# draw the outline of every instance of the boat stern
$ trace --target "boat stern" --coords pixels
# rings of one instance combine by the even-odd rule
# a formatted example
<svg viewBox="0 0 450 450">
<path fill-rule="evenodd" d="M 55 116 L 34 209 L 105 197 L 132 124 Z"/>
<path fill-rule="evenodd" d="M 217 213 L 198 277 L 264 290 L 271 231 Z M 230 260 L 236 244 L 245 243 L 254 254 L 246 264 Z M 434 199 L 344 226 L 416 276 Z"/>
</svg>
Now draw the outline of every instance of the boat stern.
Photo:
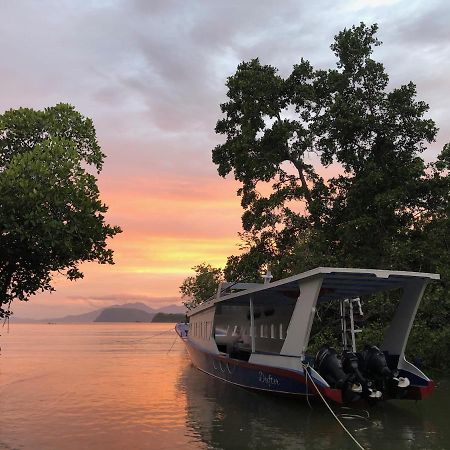
<svg viewBox="0 0 450 450">
<path fill-rule="evenodd" d="M 183 340 L 187 340 L 189 329 L 189 325 L 188 323 L 180 322 L 175 325 L 175 330 L 179 337 Z"/>
</svg>

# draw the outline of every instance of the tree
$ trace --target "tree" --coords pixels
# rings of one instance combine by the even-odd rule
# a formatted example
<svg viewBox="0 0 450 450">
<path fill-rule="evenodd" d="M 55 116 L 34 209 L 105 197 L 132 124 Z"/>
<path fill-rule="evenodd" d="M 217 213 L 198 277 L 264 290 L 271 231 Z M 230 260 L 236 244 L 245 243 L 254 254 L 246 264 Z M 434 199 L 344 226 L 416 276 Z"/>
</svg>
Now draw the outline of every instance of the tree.
<svg viewBox="0 0 450 450">
<path fill-rule="evenodd" d="M 293 103 L 289 87 L 294 83 L 278 76 L 274 67 L 261 65 L 258 59 L 239 64 L 236 74 L 227 80 L 229 102 L 220 105 L 225 117 L 217 122 L 216 132 L 226 136 L 226 142 L 217 146 L 213 151 L 213 162 L 218 165 L 218 173 L 224 177 L 233 171 L 235 178 L 243 184 L 238 191 L 244 211 L 242 218 L 244 232 L 242 236 L 249 248 L 258 248 L 257 252 L 251 252 L 241 257 L 253 261 L 249 265 L 243 261 L 242 268 L 271 261 L 272 267 L 276 272 L 276 256 L 282 248 L 291 245 L 297 236 L 310 227 L 315 218 L 312 214 L 299 214 L 295 210 L 302 209 L 309 213 L 318 208 L 323 181 L 308 160 L 308 151 L 312 150 L 314 136 L 307 126 L 308 115 L 312 115 L 313 103 L 305 102 L 299 106 L 300 117 L 292 119 L 289 111 Z M 312 98 L 312 88 L 306 82 L 312 75 L 312 67 L 303 60 L 297 74 L 306 96 Z M 266 188 L 271 183 L 269 196 L 265 197 L 257 190 L 260 185 Z M 239 259 L 233 258 L 230 262 L 237 263 Z"/>
<path fill-rule="evenodd" d="M 234 75 L 227 79 L 228 101 L 220 106 L 225 116 L 217 122 L 216 132 L 225 136 L 226 140 L 214 148 L 212 156 L 220 175 L 224 177 L 232 172 L 242 186 L 238 191 L 244 211 L 242 218 L 244 247 L 248 250 L 240 255 L 229 258 L 225 273 L 233 273 L 235 277 L 250 267 L 270 263 L 276 278 L 319 265 L 366 266 L 378 268 L 419 269 L 425 257 L 418 249 L 416 244 L 429 224 L 432 205 L 438 204 L 441 209 L 448 185 L 441 165 L 426 165 L 420 155 L 435 138 L 437 129 L 433 121 L 425 117 L 429 105 L 416 99 L 416 87 L 412 82 L 388 91 L 389 78 L 382 64 L 372 59 L 373 49 L 381 44 L 376 37 L 377 25 L 367 26 L 362 23 L 337 34 L 331 47 L 337 58 L 337 69 L 317 70 L 303 58 L 286 79 L 281 78 L 274 67 L 260 64 L 258 59 L 241 63 Z M 325 181 L 320 174 L 333 163 L 341 168 L 338 175 Z"/>
<path fill-rule="evenodd" d="M 27 109 L 9 110 L 0 117 L 0 317 L 7 317 L 11 314 L 10 305 L 14 299 L 25 301 L 38 292 L 54 290 L 51 284 L 54 273 L 62 274 L 71 280 L 83 277 L 78 264 L 87 261 L 93 261 L 103 264 L 113 264 L 113 251 L 107 248 L 106 240 L 121 232 L 120 227 L 108 225 L 105 221 L 106 205 L 101 202 L 95 176 L 88 172 L 87 167 L 92 166 L 100 173 L 104 157 L 96 140 L 95 130 L 91 120 L 84 117 L 68 105 L 60 104 L 42 111 Z"/>
<path fill-rule="evenodd" d="M 323 163 L 329 163 L 334 159 L 342 165 L 343 173 L 329 181 L 330 205 L 328 219 L 323 228 L 328 237 L 327 242 L 339 259 L 346 265 L 359 265 L 383 268 L 414 269 L 419 267 L 418 260 L 413 257 L 410 238 L 416 228 L 417 218 L 424 213 L 424 200 L 427 195 L 427 168 L 420 154 L 426 150 L 426 143 L 434 141 L 438 129 L 433 121 L 424 117 L 429 108 L 424 102 L 416 100 L 416 87 L 412 82 L 388 92 L 387 87 L 389 79 L 382 64 L 374 61 L 371 57 L 373 47 L 381 44 L 374 36 L 378 27 L 361 25 L 339 33 L 331 47 L 338 58 L 338 71 L 329 71 L 328 84 L 333 99 L 325 108 L 315 126 L 319 136 L 318 145 Z"/>
<path fill-rule="evenodd" d="M 275 279 L 322 265 L 407 270 L 441 273 L 441 282 L 428 288 L 412 331 L 408 354 L 426 356 L 431 367 L 449 367 L 450 301 L 450 144 L 445 145 L 435 161 L 426 164 L 422 155 L 436 138 L 437 128 L 433 120 L 426 117 L 429 105 L 417 99 L 416 86 L 411 82 L 393 89 L 388 88 L 389 77 L 383 65 L 373 59 L 373 50 L 382 43 L 376 38 L 377 26 L 360 24 L 337 34 L 331 47 L 337 59 L 337 69 L 317 70 L 303 58 L 286 79 L 279 76 L 275 67 L 261 64 L 258 59 L 241 63 L 234 75 L 227 79 L 228 101 L 220 106 L 224 117 L 217 122 L 216 132 L 224 136 L 226 141 L 213 149 L 212 157 L 220 176 L 232 175 L 243 184 L 238 191 L 243 209 L 241 234 L 243 253 L 229 257 L 224 272 L 227 279 L 255 279 L 262 266 L 269 263 Z M 365 336 L 375 340 L 382 334 L 383 325 L 392 313 L 392 298 L 379 296 L 370 300 L 375 315 L 366 318 Z M 320 173 L 332 164 L 339 168 L 336 176 L 324 180 Z M 314 344 L 331 336 L 326 320 L 318 324 L 322 334 Z"/>
<path fill-rule="evenodd" d="M 214 297 L 220 282 L 223 281 L 223 275 L 222 270 L 218 268 L 213 268 L 210 264 L 202 263 L 192 268 L 195 272 L 195 276 L 190 276 L 185 279 L 180 287 L 180 292 L 185 300 L 183 302 L 187 309 L 191 309 L 203 302 Z"/>
<path fill-rule="evenodd" d="M 6 111 L 0 118 L 0 171 L 5 168 L 16 155 L 25 153 L 44 141 L 58 138 L 62 141 L 74 145 L 80 157 L 86 164 L 94 166 L 98 174 L 101 170 L 105 156 L 101 151 L 96 138 L 96 133 L 91 119 L 83 116 L 70 105 L 61 103 L 47 108 L 42 111 L 38 111 L 28 108 L 22 108 Z"/>
</svg>

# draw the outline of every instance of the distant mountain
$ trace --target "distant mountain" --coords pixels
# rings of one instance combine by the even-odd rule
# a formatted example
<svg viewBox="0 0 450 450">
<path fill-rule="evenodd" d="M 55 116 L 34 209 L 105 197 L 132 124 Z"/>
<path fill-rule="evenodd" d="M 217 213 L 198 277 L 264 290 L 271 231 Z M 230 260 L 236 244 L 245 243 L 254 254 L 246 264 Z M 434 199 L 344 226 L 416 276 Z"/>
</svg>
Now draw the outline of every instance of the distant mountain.
<svg viewBox="0 0 450 450">
<path fill-rule="evenodd" d="M 46 320 L 38 321 L 43 322 L 66 323 L 78 323 L 93 322 L 103 310 L 101 309 L 78 315 L 70 315 L 59 318 L 50 319 Z"/>
<path fill-rule="evenodd" d="M 172 304 L 158 309 L 158 310 L 155 311 L 157 312 L 172 314 L 185 314 L 186 311 L 186 307 L 179 305 Z"/>
<path fill-rule="evenodd" d="M 128 308 L 111 307 L 103 310 L 99 315 L 93 322 L 151 322 L 155 314 L 151 314 L 147 312 L 140 309 Z"/>
<path fill-rule="evenodd" d="M 14 323 L 45 323 L 49 322 L 54 323 L 84 323 L 93 322 L 98 316 L 104 308 L 100 309 L 86 313 L 77 315 L 70 315 L 62 317 L 56 318 L 37 319 L 23 318 L 17 317 L 13 315 L 11 317 L 11 321 Z"/>
<path fill-rule="evenodd" d="M 76 315 L 70 315 L 62 317 L 37 320 L 12 316 L 12 321 L 18 323 L 45 323 L 49 322 L 54 323 L 84 323 L 95 322 L 102 312 L 108 309 L 132 309 L 147 313 L 152 317 L 159 312 L 173 314 L 185 314 L 185 307 L 173 304 L 157 309 L 152 308 L 141 302 L 136 302 L 134 303 L 129 303 L 102 308 L 87 313 Z"/>
<path fill-rule="evenodd" d="M 163 313 L 159 312 L 161 313 L 158 313 L 153 317 L 152 322 L 157 323 L 173 323 L 184 322 L 185 318 L 185 314 L 181 314 Z"/>
<path fill-rule="evenodd" d="M 113 305 L 106 308 L 131 308 L 140 310 L 146 312 L 150 314 L 155 314 L 161 310 L 157 310 L 150 307 L 143 303 L 139 302 L 134 302 L 136 303 L 128 303 L 120 305 Z"/>
</svg>

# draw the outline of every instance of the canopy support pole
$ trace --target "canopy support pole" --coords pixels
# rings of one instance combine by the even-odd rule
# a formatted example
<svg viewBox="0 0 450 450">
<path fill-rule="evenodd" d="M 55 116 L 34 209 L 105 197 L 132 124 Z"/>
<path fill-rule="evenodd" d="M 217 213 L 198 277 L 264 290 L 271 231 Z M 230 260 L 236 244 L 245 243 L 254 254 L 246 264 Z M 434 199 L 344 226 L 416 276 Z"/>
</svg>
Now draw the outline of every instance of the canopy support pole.
<svg viewBox="0 0 450 450">
<path fill-rule="evenodd" d="M 255 336 L 254 317 L 253 299 L 251 295 L 249 299 L 250 305 L 250 317 L 251 345 L 251 350 L 253 354 L 255 351 Z"/>
<path fill-rule="evenodd" d="M 297 355 L 304 359 L 309 340 L 310 333 L 315 313 L 317 301 L 323 280 L 323 275 L 309 279 L 300 281 L 299 284 L 300 293 L 295 306 L 287 331 L 286 337 L 283 345 L 280 354 L 285 355 Z"/>
<path fill-rule="evenodd" d="M 404 354 L 407 342 L 416 313 L 425 289 L 427 285 L 428 280 L 416 279 L 412 279 L 405 283 L 402 296 L 394 316 L 385 334 L 383 343 L 381 349 L 395 355 L 399 355 L 400 359 L 403 359 Z"/>
</svg>

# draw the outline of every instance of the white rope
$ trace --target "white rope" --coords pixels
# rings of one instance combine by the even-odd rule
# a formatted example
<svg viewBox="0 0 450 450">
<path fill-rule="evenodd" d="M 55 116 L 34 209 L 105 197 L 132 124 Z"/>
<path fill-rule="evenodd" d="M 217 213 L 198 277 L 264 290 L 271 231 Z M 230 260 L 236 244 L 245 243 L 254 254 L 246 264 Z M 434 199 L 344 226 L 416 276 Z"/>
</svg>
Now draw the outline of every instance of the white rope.
<svg viewBox="0 0 450 450">
<path fill-rule="evenodd" d="M 308 374 L 309 376 L 307 369 L 304 369 L 306 374 L 306 396 L 307 402 L 310 408 L 311 410 L 312 408 L 309 398 L 308 383 Z"/>
<path fill-rule="evenodd" d="M 308 376 L 319 395 L 329 410 L 337 421 L 350 437 L 354 442 L 361 450 L 365 450 L 365 449 L 356 439 L 352 434 L 345 426 L 342 422 L 334 412 L 322 394 L 318 388 L 311 375 L 308 371 L 309 365 L 310 364 L 306 365 L 302 364 L 305 370 L 306 376 L 306 384 L 308 381 Z"/>
<path fill-rule="evenodd" d="M 118 343 L 124 343 L 128 344 L 135 345 L 140 342 L 145 341 L 149 339 L 153 339 L 155 337 L 162 335 L 166 333 L 175 332 L 175 331 L 172 327 L 171 329 L 165 330 L 161 332 L 155 333 L 143 338 L 130 340 L 117 340 L 113 342 Z M 177 336 L 178 338 L 178 333 Z"/>
<path fill-rule="evenodd" d="M 178 341 L 179 336 L 177 336 L 179 335 L 175 336 L 174 340 L 170 348 L 167 352 L 166 354 L 169 354 L 172 349 L 174 346 L 176 342 L 177 341 Z"/>
</svg>

